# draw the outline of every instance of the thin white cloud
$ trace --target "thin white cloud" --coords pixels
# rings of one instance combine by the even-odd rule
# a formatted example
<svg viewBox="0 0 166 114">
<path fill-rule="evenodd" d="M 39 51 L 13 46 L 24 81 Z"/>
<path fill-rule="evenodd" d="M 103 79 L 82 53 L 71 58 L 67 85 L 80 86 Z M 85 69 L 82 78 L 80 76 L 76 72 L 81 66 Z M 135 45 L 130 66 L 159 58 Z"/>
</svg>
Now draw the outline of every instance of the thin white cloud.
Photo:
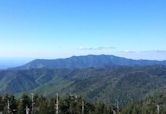
<svg viewBox="0 0 166 114">
<path fill-rule="evenodd" d="M 163 54 L 166 53 L 166 50 L 149 50 L 139 51 L 125 50 L 121 50 L 116 52 L 125 53 L 159 53 Z"/>
<path fill-rule="evenodd" d="M 149 52 L 162 53 L 166 53 L 166 50 L 148 50 L 143 52 Z"/>
<path fill-rule="evenodd" d="M 103 50 L 112 50 L 117 48 L 109 46 L 108 47 L 104 46 L 100 46 L 102 47 L 79 47 L 79 50 L 100 50 L 98 51 Z"/>
<path fill-rule="evenodd" d="M 123 50 L 119 51 L 116 52 L 120 53 L 137 53 L 137 51 L 126 50 Z"/>
<path fill-rule="evenodd" d="M 137 51 L 123 50 L 121 51 L 117 51 L 116 50 L 115 55 L 118 55 L 124 57 L 136 59 L 141 59 L 156 60 L 166 60 L 166 50 L 151 50 Z"/>
</svg>

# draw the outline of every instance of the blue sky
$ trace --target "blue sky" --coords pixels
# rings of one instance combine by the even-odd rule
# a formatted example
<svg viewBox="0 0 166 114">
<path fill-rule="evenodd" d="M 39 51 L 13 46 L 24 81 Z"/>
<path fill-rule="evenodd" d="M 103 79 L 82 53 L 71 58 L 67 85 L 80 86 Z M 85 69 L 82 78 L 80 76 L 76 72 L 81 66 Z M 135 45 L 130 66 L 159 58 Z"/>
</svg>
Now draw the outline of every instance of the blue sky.
<svg viewBox="0 0 166 114">
<path fill-rule="evenodd" d="M 0 58 L 22 58 L 26 59 L 39 58 L 51 58 L 68 57 L 74 55 L 99 54 L 112 54 L 137 59 L 156 59 L 161 60 L 166 59 L 166 0 L 0 0 Z"/>
</svg>

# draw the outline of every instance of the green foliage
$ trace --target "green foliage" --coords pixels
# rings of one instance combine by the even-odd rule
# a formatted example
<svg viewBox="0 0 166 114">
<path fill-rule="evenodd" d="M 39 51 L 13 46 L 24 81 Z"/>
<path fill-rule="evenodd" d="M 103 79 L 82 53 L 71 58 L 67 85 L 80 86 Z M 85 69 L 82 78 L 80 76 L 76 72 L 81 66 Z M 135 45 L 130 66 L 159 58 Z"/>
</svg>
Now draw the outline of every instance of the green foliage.
<svg viewBox="0 0 166 114">
<path fill-rule="evenodd" d="M 159 107 L 159 114 L 166 114 L 166 94 L 164 93 L 160 93 L 160 94 L 155 96 L 146 98 L 147 99 L 138 103 L 134 103 L 129 105 L 122 110 L 122 113 L 125 114 L 158 114 L 157 104 Z"/>
<path fill-rule="evenodd" d="M 59 102 L 59 106 L 58 104 L 59 110 L 59 114 L 97 114 L 112 114 L 112 107 L 110 106 L 108 106 L 102 103 L 99 103 L 95 104 L 89 103 L 82 99 L 82 97 L 74 96 L 69 96 L 65 97 L 60 97 L 58 98 Z M 4 104 L 5 105 L 0 105 L 1 111 L 5 114 L 25 114 L 27 106 L 29 109 L 29 113 L 32 114 L 32 100 L 30 97 L 30 96 L 24 94 L 20 99 L 15 99 L 15 97 L 13 96 L 8 96 L 3 98 L 5 99 L 1 100 L 0 104 Z M 51 99 L 41 96 L 35 95 L 34 100 L 33 109 L 33 113 L 38 114 L 55 114 L 56 112 L 55 103 L 56 105 L 56 98 L 51 98 Z M 8 104 L 7 105 L 7 101 L 9 101 L 10 106 L 9 110 L 8 108 L 6 108 Z"/>
</svg>

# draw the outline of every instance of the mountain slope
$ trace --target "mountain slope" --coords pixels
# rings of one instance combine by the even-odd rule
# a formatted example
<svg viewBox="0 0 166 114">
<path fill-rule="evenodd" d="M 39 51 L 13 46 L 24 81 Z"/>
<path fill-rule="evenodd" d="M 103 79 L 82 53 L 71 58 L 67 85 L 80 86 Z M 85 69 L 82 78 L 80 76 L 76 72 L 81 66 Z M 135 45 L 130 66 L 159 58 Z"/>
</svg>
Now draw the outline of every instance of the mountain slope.
<svg viewBox="0 0 166 114">
<path fill-rule="evenodd" d="M 81 94 L 87 97 L 88 100 L 92 101 L 101 100 L 101 101 L 106 103 L 115 102 L 117 98 L 117 101 L 118 99 L 120 104 L 126 104 L 130 101 L 133 101 L 140 100 L 152 94 L 161 90 L 161 91 L 165 91 L 166 87 L 166 67 L 156 66 L 151 66 L 151 68 L 144 67 L 136 68 L 121 68 L 113 71 L 105 70 L 98 70 L 95 77 L 92 76 L 82 80 L 78 80 L 67 88 L 62 91 L 65 93 L 69 93 L 69 92 L 77 94 Z M 158 73 L 154 73 L 155 68 L 157 71 L 158 69 Z M 93 74 L 94 71 L 90 72 Z"/>
<path fill-rule="evenodd" d="M 97 68 L 105 68 L 109 67 L 124 66 L 140 66 L 155 65 L 157 64 L 162 65 L 166 65 L 166 61 L 159 61 L 141 60 L 135 60 L 119 57 L 111 55 L 88 55 L 86 56 L 74 56 L 70 58 L 62 59 L 49 60 L 43 59 L 39 59 L 31 61 L 31 62 L 24 65 L 20 67 L 15 68 L 18 69 L 26 69 L 43 68 L 66 68 L 71 69 L 84 68 L 88 68 L 92 67 Z"/>
<path fill-rule="evenodd" d="M 84 96 L 88 100 L 93 102 L 99 100 L 106 103 L 115 102 L 117 99 L 121 105 L 127 104 L 129 102 L 134 101 L 138 101 L 144 99 L 145 97 L 155 93 L 159 91 L 166 91 L 166 66 L 156 65 L 151 66 L 145 66 L 125 67 L 127 66 L 111 69 L 113 68 L 100 68 L 102 69 L 97 68 L 77 69 L 41 69 L 19 70 L 12 70 L 0 71 L 0 94 L 10 93 L 11 94 L 17 94 L 25 92 L 34 92 L 38 94 L 43 94 L 47 96 L 54 96 L 57 92 L 62 95 L 71 94 L 76 94 Z"/>
</svg>

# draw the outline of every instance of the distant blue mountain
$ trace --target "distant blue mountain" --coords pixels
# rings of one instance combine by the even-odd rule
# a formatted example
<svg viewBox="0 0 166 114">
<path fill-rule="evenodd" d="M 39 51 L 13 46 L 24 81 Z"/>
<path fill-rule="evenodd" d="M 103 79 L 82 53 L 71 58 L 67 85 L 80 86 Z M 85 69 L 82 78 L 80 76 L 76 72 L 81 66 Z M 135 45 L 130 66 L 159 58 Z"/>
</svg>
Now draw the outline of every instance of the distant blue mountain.
<svg viewBox="0 0 166 114">
<path fill-rule="evenodd" d="M 117 66 L 139 66 L 156 65 L 166 65 L 166 61 L 162 61 L 148 60 L 137 60 L 129 59 L 121 57 L 119 57 L 111 55 L 89 55 L 85 56 L 74 56 L 69 58 L 63 59 L 54 59 L 50 60 L 46 59 L 37 59 L 30 62 L 22 66 L 16 68 L 19 69 L 27 69 L 50 68 L 64 68 L 73 69 L 90 68 L 90 67 L 97 68 L 101 68 Z"/>
</svg>

